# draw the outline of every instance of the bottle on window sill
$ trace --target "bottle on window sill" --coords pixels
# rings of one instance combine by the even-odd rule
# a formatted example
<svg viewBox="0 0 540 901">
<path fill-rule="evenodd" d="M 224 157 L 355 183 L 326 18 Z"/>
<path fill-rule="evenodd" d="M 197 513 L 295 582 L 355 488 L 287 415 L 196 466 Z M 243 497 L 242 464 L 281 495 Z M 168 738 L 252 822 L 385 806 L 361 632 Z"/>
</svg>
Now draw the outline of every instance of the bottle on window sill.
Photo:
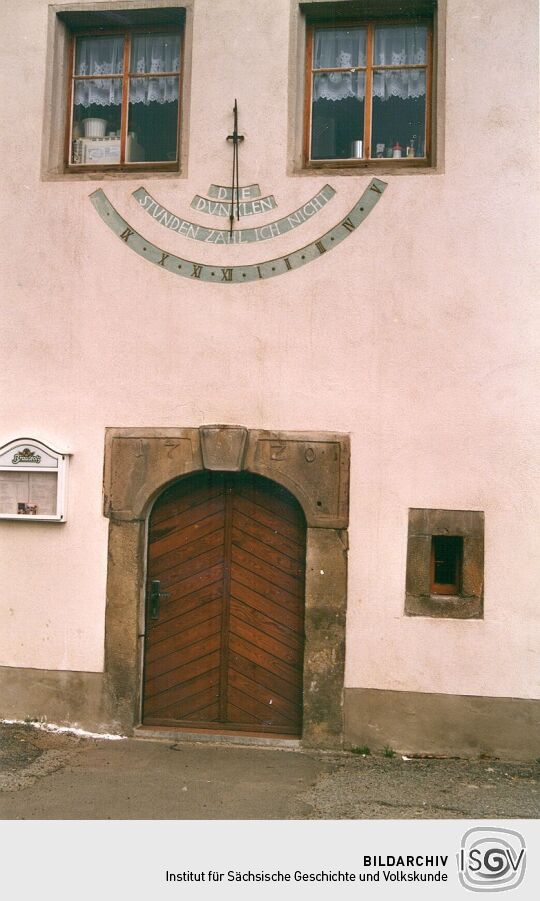
<svg viewBox="0 0 540 901">
<path fill-rule="evenodd" d="M 399 158 L 401 158 L 403 153 L 403 149 L 399 143 L 400 142 L 396 142 L 393 146 L 392 151 L 392 156 L 394 159 Z"/>
</svg>

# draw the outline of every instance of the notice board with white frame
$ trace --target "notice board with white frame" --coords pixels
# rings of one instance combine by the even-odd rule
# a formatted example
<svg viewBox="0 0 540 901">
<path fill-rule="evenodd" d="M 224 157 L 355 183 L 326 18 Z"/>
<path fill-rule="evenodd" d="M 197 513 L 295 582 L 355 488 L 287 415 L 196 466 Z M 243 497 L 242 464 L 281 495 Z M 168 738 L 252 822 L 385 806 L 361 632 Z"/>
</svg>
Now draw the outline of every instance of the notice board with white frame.
<svg viewBox="0 0 540 901">
<path fill-rule="evenodd" d="M 18 438 L 0 447 L 0 519 L 61 522 L 66 522 L 67 479 L 69 454 L 55 450 L 42 442 L 31 438 Z"/>
</svg>

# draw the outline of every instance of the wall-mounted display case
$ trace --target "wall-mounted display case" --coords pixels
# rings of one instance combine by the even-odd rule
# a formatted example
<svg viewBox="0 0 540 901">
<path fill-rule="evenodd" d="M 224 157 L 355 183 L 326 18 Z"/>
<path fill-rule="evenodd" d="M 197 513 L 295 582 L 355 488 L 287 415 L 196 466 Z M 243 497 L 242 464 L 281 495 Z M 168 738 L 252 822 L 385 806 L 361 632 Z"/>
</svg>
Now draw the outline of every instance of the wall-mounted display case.
<svg viewBox="0 0 540 901">
<path fill-rule="evenodd" d="M 0 447 L 0 519 L 66 522 L 67 479 L 69 454 L 55 450 L 42 442 L 29 438 L 19 438 Z"/>
</svg>

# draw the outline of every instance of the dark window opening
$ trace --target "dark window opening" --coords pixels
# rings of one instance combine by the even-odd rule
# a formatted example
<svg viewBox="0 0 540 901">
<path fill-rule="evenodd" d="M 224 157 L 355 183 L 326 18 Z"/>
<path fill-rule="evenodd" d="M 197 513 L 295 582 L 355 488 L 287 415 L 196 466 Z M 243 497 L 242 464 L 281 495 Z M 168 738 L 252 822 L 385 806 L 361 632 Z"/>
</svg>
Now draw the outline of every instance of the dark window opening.
<svg viewBox="0 0 540 901">
<path fill-rule="evenodd" d="M 431 593 L 442 595 L 457 595 L 461 594 L 462 581 L 463 537 L 457 536 L 438 535 L 432 537 L 431 554 Z"/>
</svg>

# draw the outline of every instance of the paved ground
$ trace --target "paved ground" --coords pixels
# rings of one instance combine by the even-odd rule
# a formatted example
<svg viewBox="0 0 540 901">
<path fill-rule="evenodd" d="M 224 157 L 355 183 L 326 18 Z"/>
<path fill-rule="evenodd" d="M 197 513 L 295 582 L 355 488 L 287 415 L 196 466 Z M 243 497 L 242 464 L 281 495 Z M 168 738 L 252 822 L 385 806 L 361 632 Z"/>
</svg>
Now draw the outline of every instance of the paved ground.
<svg viewBox="0 0 540 901">
<path fill-rule="evenodd" d="M 28 726 L 0 726 L 0 819 L 283 819 L 518 818 L 540 817 L 540 765 L 492 760 L 418 760 L 300 751 L 135 740 L 105 741 L 44 732 Z"/>
</svg>

